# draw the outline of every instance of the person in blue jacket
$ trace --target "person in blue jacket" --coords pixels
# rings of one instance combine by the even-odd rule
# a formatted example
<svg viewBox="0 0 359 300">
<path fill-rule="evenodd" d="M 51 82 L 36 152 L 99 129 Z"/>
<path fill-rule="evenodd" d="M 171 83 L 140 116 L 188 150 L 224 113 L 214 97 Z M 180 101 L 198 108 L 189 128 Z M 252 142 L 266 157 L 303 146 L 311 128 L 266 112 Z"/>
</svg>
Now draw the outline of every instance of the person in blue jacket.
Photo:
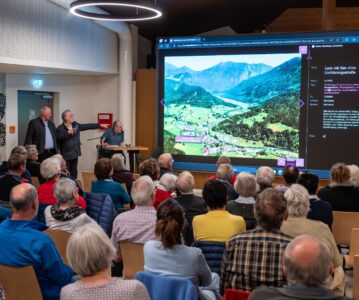
<svg viewBox="0 0 359 300">
<path fill-rule="evenodd" d="M 27 266 L 31 265 L 35 271 L 44 300 L 59 300 L 61 288 L 67 284 L 71 283 L 74 273 L 71 268 L 64 264 L 57 250 L 55 245 L 49 236 L 42 232 L 48 228 L 45 225 L 31 220 L 37 213 L 39 206 L 36 189 L 31 185 L 27 183 L 23 183 L 16 186 L 12 189 L 10 197 L 10 202 L 13 209 L 13 214 L 11 219 L 8 218 L 0 224 L 0 244 L 4 246 L 0 248 L 0 264 L 14 267 Z M 21 288 L 21 282 L 18 282 L 19 288 Z"/>
</svg>

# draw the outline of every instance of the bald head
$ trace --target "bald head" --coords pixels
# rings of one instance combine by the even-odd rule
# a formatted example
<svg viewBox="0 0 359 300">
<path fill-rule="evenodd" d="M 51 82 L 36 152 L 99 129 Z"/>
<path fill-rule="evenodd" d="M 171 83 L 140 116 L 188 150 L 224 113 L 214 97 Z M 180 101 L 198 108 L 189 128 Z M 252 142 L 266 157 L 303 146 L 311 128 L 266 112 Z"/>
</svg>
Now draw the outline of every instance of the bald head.
<svg viewBox="0 0 359 300">
<path fill-rule="evenodd" d="M 163 153 L 158 159 L 158 161 L 160 168 L 165 168 L 172 169 L 173 159 L 171 154 L 169 153 Z"/>
<path fill-rule="evenodd" d="M 176 185 L 180 193 L 192 193 L 195 185 L 194 177 L 193 176 L 190 172 L 186 171 L 182 172 L 182 174 L 181 172 L 176 181 Z"/>
<path fill-rule="evenodd" d="M 283 266 L 288 282 L 292 284 L 299 284 L 319 286 L 324 285 L 326 280 L 332 271 L 332 254 L 327 246 L 319 240 L 314 237 L 306 235 L 302 235 L 293 240 L 287 247 L 284 254 L 283 262 Z"/>
<path fill-rule="evenodd" d="M 36 211 L 35 215 L 37 212 L 37 192 L 35 188 L 35 187 L 30 184 L 26 183 L 23 183 L 18 185 L 13 188 L 10 194 L 10 202 L 15 212 L 19 212 L 24 213 L 28 212 L 30 213 Z"/>
</svg>

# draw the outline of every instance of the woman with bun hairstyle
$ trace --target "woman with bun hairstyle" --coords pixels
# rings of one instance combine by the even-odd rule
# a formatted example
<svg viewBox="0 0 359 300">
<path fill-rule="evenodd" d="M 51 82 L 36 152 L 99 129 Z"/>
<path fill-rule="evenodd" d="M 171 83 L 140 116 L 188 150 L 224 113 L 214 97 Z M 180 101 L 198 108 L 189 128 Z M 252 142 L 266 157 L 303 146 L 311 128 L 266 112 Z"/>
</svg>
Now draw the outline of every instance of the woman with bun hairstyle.
<svg viewBox="0 0 359 300">
<path fill-rule="evenodd" d="M 332 205 L 333 211 L 346 211 L 359 212 L 359 189 L 354 186 L 353 185 L 350 179 L 351 177 L 350 169 L 343 163 L 337 163 L 332 166 L 331 171 L 331 184 L 319 190 L 318 195 L 319 198 L 328 202 Z"/>
<path fill-rule="evenodd" d="M 189 247 L 184 245 L 182 239 L 182 231 L 184 227 L 185 219 L 184 212 L 181 206 L 174 199 L 168 199 L 160 204 L 157 209 L 157 218 L 155 232 L 160 241 L 149 241 L 144 245 L 145 271 L 163 275 L 180 277 L 189 279 L 200 288 L 201 299 L 221 299 L 219 292 L 219 278 L 218 274 L 212 273 L 200 249 Z"/>
</svg>

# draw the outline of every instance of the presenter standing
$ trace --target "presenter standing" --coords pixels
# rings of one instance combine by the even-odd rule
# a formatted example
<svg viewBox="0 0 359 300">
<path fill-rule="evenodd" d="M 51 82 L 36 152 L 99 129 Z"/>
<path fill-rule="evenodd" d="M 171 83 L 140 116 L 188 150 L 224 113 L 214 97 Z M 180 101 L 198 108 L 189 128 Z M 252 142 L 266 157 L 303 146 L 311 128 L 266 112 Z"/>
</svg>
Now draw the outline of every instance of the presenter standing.
<svg viewBox="0 0 359 300">
<path fill-rule="evenodd" d="M 110 128 L 106 129 L 106 130 L 101 138 L 101 147 L 99 150 L 99 157 L 101 158 L 105 157 L 107 158 L 111 158 L 114 153 L 120 153 L 125 157 L 122 151 L 111 151 L 106 149 L 106 146 L 124 146 L 124 136 L 123 125 L 120 121 L 116 120 L 113 124 L 112 128 Z"/>
<path fill-rule="evenodd" d="M 57 139 L 59 146 L 60 152 L 63 157 L 66 161 L 67 167 L 72 177 L 77 178 L 78 172 L 77 168 L 78 162 L 78 157 L 81 156 L 81 150 L 80 133 L 81 131 L 97 129 L 101 128 L 107 128 L 107 125 L 101 125 L 96 123 L 80 124 L 74 120 L 74 116 L 71 110 L 67 109 L 62 113 L 62 117 L 63 123 L 57 127 L 56 134 Z"/>
<path fill-rule="evenodd" d="M 25 145 L 36 145 L 37 150 L 39 154 L 38 157 L 38 161 L 41 162 L 47 158 L 55 154 L 59 151 L 56 139 L 56 126 L 51 120 L 52 113 L 51 108 L 47 106 L 42 106 L 39 117 L 34 119 L 29 122 L 27 131 L 25 139 Z"/>
</svg>

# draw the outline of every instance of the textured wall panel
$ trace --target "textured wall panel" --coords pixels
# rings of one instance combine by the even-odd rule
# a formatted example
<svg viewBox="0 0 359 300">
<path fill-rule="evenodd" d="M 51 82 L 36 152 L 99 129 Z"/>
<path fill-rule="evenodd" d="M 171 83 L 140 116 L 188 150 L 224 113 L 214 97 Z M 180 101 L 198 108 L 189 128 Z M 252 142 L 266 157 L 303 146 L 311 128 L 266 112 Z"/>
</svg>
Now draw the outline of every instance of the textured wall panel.
<svg viewBox="0 0 359 300">
<path fill-rule="evenodd" d="M 21 62 L 36 66 L 46 66 L 54 68 L 110 73 L 116 73 L 118 69 L 117 57 L 118 43 L 117 35 L 91 21 L 72 16 L 68 11 L 50 2 L 43 0 L 0 0 L 0 62 L 7 63 Z"/>
</svg>

